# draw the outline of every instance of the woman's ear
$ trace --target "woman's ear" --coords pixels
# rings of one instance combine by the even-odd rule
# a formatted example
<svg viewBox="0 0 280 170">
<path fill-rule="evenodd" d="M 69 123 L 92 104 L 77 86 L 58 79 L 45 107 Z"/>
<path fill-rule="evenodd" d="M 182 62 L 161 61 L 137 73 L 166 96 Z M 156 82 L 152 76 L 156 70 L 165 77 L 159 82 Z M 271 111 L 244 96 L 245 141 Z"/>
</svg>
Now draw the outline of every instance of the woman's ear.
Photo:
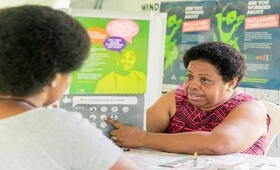
<svg viewBox="0 0 280 170">
<path fill-rule="evenodd" d="M 58 80 L 60 75 L 57 73 L 56 73 L 53 80 L 50 82 L 50 86 L 53 88 L 55 88 L 57 85 Z"/>
<path fill-rule="evenodd" d="M 238 79 L 238 77 L 234 77 L 233 79 L 229 84 L 228 90 L 231 90 L 237 87 Z"/>
</svg>

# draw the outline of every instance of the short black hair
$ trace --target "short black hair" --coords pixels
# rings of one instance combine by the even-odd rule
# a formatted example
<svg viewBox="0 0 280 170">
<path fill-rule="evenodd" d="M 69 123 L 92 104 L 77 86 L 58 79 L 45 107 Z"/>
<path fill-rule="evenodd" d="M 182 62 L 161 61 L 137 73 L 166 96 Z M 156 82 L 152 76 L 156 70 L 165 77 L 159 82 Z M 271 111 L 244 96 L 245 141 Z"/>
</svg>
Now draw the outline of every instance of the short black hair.
<svg viewBox="0 0 280 170">
<path fill-rule="evenodd" d="M 53 80 L 56 73 L 69 73 L 79 68 L 88 55 L 90 45 L 90 41 L 87 32 L 79 22 L 65 12 L 45 6 L 35 5 L 25 5 L 21 6 L 0 9 L 0 95 L 9 95 L 21 97 L 27 97 L 42 91 L 43 87 Z"/>
<path fill-rule="evenodd" d="M 200 44 L 199 44 L 192 47 L 186 52 L 183 58 L 185 68 L 187 68 L 190 62 L 194 60 L 200 60 L 208 62 L 214 66 L 218 71 L 222 77 L 223 81 L 225 82 L 229 82 L 235 78 L 233 77 L 238 77 L 238 81 L 237 86 L 242 79 L 245 73 L 246 69 L 246 65 L 244 57 L 235 49 L 231 46 L 225 43 L 221 42 L 205 42 Z"/>
</svg>

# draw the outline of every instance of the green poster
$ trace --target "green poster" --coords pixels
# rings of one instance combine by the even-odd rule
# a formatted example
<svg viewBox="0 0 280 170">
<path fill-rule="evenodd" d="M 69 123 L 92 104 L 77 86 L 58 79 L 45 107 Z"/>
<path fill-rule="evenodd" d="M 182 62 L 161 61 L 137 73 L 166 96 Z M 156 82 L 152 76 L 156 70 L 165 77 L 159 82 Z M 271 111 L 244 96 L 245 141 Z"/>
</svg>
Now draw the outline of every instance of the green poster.
<svg viewBox="0 0 280 170">
<path fill-rule="evenodd" d="M 89 56 L 80 69 L 72 74 L 72 80 L 69 90 L 70 94 L 144 94 L 146 90 L 148 55 L 149 27 L 149 21 L 142 20 L 120 19 L 104 18 L 82 17 L 75 17 L 87 29 L 91 42 L 91 48 Z"/>
<path fill-rule="evenodd" d="M 214 9 L 216 5 L 216 0 L 199 0 L 191 1 L 167 1 L 161 2 L 160 11 L 167 13 L 166 36 L 165 43 L 164 68 L 163 84 L 173 85 L 177 85 L 182 83 L 185 78 L 185 68 L 182 59 L 185 52 L 191 47 L 202 42 L 208 41 L 212 41 L 212 36 L 211 23 L 212 25 L 211 17 L 213 14 Z"/>
</svg>

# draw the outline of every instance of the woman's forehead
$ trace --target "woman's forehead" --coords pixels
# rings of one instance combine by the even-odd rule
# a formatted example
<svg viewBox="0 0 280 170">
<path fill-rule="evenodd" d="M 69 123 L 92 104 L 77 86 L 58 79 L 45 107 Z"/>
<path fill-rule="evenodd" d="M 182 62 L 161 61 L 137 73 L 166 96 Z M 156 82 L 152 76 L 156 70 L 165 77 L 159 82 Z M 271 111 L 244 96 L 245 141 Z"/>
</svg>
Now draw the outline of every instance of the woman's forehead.
<svg viewBox="0 0 280 170">
<path fill-rule="evenodd" d="M 206 61 L 200 60 L 194 60 L 190 62 L 187 68 L 187 72 L 197 73 L 202 74 L 211 74 L 216 73 L 214 74 L 219 74 L 219 73 L 216 67 L 212 64 Z"/>
</svg>

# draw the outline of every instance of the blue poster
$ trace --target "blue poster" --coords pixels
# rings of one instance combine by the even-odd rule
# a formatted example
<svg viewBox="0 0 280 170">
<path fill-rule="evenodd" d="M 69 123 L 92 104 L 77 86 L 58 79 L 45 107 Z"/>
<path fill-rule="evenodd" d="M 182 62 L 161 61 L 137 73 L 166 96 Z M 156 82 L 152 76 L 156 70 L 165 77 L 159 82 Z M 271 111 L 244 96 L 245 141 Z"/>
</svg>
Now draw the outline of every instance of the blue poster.
<svg viewBox="0 0 280 170">
<path fill-rule="evenodd" d="M 167 13 L 167 18 L 165 50 L 165 56 L 163 84 L 174 85 L 180 84 L 184 78 L 185 74 L 182 58 L 184 54 L 191 46 L 208 41 L 222 41 L 234 47 L 244 55 L 247 65 L 247 72 L 239 87 L 278 90 L 280 89 L 280 71 L 279 67 L 280 63 L 280 50 L 279 46 L 280 42 L 279 14 L 280 8 L 280 0 L 238 0 L 234 1 L 230 0 L 189 0 L 187 1 L 179 1 L 161 2 L 160 11 Z"/>
<path fill-rule="evenodd" d="M 247 73 L 241 84 L 242 87 L 246 87 L 264 89 L 272 89 L 276 90 L 280 89 L 280 71 L 279 67 L 280 61 L 280 50 L 279 46 L 280 40 L 279 17 L 280 5 L 280 1 L 276 0 L 268 0 L 258 1 L 248 0 L 247 5 L 248 9 L 244 21 L 244 28 L 243 26 L 244 34 L 243 45 L 241 51 L 247 59 Z"/>
<path fill-rule="evenodd" d="M 162 2 L 160 8 L 160 12 L 167 12 L 166 38 L 165 46 L 164 67 L 164 71 L 163 84 L 177 84 L 182 83 L 185 77 L 185 69 L 183 65 L 182 58 L 186 50 L 192 46 L 205 41 L 210 41 L 212 38 L 211 22 L 211 18 L 210 18 L 213 14 L 214 9 L 216 5 L 216 0 L 203 0 L 201 1 L 194 1 Z"/>
</svg>

